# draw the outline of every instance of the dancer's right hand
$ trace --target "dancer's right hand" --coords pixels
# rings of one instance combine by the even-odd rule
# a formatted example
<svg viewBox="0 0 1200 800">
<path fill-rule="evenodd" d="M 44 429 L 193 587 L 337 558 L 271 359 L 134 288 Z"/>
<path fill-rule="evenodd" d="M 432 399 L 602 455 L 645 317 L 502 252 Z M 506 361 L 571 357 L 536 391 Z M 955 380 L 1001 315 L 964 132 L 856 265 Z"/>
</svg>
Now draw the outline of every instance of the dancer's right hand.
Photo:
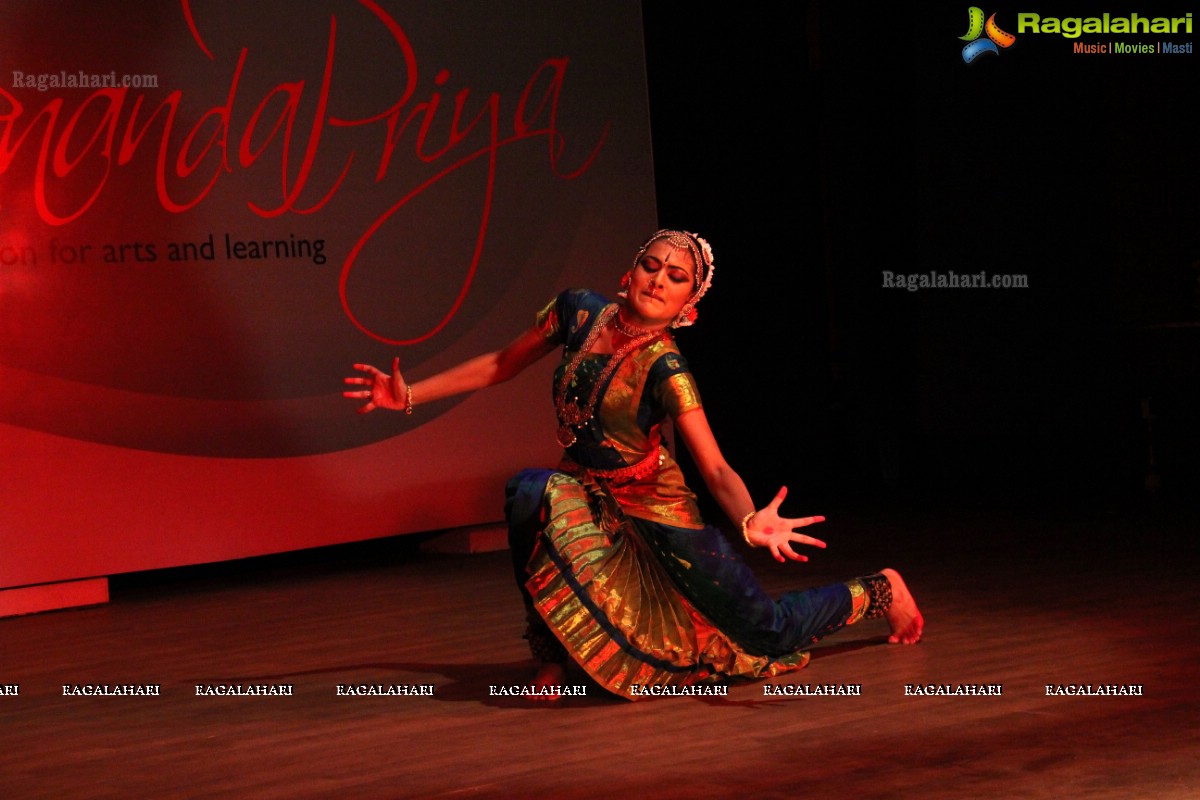
<svg viewBox="0 0 1200 800">
<path fill-rule="evenodd" d="M 399 356 L 393 359 L 391 376 L 371 365 L 363 364 L 355 364 L 353 368 L 367 374 L 364 376 L 351 376 L 344 379 L 345 384 L 353 386 L 363 386 L 368 388 L 343 391 L 343 396 L 352 399 L 361 399 L 367 401 L 358 409 L 358 413 L 368 413 L 378 408 L 397 410 L 405 410 L 408 406 L 408 386 L 404 380 L 399 368 Z"/>
</svg>

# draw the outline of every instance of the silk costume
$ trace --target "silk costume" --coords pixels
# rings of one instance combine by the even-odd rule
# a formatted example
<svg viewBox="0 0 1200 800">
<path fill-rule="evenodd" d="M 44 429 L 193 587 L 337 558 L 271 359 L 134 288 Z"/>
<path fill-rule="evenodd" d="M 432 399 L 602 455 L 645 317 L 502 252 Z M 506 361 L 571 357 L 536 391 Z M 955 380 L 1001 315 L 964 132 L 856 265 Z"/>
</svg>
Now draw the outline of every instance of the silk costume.
<svg viewBox="0 0 1200 800">
<path fill-rule="evenodd" d="M 579 427 L 557 470 L 527 469 L 508 482 L 506 508 L 514 568 L 526 605 L 530 646 L 539 660 L 558 661 L 568 654 L 606 690 L 636 700 L 635 687 L 688 685 L 734 678 L 766 678 L 806 666 L 810 656 L 802 648 L 865 616 L 880 616 L 890 602 L 886 578 L 874 576 L 771 598 L 721 532 L 702 521 L 695 498 L 661 436 L 662 423 L 702 406 L 695 382 L 670 333 L 626 355 L 601 385 L 592 417 Z M 558 385 L 608 301 L 594 292 L 568 289 L 552 301 L 536 318 L 544 338 L 565 348 L 553 385 Z M 578 363 L 568 393 L 584 404 L 613 354 L 586 353 Z"/>
</svg>

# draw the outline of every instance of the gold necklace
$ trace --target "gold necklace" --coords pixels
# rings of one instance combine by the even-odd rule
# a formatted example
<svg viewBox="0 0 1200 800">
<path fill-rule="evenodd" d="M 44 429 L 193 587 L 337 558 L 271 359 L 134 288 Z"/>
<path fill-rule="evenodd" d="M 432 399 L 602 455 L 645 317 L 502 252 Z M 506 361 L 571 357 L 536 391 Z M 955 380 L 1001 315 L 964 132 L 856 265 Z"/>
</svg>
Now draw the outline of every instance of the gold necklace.
<svg viewBox="0 0 1200 800">
<path fill-rule="evenodd" d="M 612 318 L 612 323 L 617 331 L 628 338 L 634 338 L 652 332 L 650 329 L 644 328 L 627 323 L 622 319 L 619 309 Z"/>
<path fill-rule="evenodd" d="M 578 439 L 573 429 L 585 425 L 593 416 L 601 388 L 618 365 L 631 351 L 664 335 L 664 330 L 642 332 L 630 340 L 613 354 L 595 381 L 590 395 L 585 405 L 581 407 L 576 399 L 567 399 L 567 389 L 573 382 L 577 371 L 583 359 L 591 350 L 606 324 L 615 317 L 618 309 L 617 304 L 610 304 L 600 312 L 582 346 L 568 364 L 555 392 L 555 402 L 558 421 L 557 439 L 562 448 L 571 447 Z"/>
</svg>

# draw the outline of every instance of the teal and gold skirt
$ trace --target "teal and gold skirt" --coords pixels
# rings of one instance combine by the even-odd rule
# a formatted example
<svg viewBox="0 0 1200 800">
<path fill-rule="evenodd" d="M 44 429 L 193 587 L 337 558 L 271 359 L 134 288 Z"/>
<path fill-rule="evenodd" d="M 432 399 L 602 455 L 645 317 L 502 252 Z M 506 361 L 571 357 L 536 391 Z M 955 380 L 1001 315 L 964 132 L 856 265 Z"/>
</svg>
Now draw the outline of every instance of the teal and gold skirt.
<svg viewBox="0 0 1200 800">
<path fill-rule="evenodd" d="M 797 650 L 773 656 L 753 653 L 723 630 L 678 588 L 676 581 L 662 562 L 661 539 L 651 543 L 644 527 L 656 524 L 626 517 L 599 485 L 586 486 L 561 472 L 527 470 L 509 484 L 510 532 L 537 532 L 531 548 L 514 546 L 514 554 L 529 555 L 521 570 L 528 603 L 570 655 L 602 688 L 632 700 L 646 695 L 646 687 L 685 686 L 737 678 L 764 679 L 805 666 L 810 654 Z"/>
</svg>

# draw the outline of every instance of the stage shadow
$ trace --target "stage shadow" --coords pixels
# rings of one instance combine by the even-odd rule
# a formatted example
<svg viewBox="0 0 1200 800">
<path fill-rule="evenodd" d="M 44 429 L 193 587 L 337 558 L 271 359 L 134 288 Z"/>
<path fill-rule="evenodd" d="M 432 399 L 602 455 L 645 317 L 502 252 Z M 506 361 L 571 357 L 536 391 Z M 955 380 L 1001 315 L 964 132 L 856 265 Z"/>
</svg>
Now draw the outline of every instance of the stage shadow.
<svg viewBox="0 0 1200 800">
<path fill-rule="evenodd" d="M 810 651 L 811 660 L 836 656 L 882 645 L 889 645 L 887 634 L 874 637 L 846 642 L 840 642 L 828 644 L 821 644 L 813 647 Z"/>
</svg>

